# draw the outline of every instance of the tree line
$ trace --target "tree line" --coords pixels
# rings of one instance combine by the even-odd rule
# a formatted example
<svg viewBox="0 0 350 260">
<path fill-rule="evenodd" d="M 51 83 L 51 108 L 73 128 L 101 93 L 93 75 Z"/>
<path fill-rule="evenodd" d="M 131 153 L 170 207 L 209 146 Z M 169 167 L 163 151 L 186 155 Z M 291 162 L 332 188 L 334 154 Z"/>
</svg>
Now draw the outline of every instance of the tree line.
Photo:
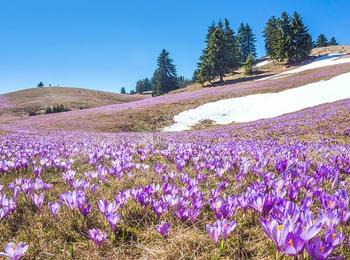
<svg viewBox="0 0 350 260">
<path fill-rule="evenodd" d="M 56 113 L 65 112 L 70 111 L 68 107 L 67 107 L 62 104 L 58 104 L 51 107 L 47 107 L 45 111 L 45 114 Z"/>
<path fill-rule="evenodd" d="M 177 71 L 174 62 L 171 58 L 169 52 L 163 49 L 157 59 L 157 68 L 151 78 L 145 78 L 137 81 L 135 89 L 129 94 L 151 92 L 153 96 L 161 95 L 189 84 L 196 82 L 201 84 L 219 79 L 220 82 L 223 82 L 224 77 L 230 75 L 239 68 L 243 67 L 246 74 L 252 74 L 256 56 L 256 37 L 250 25 L 246 23 L 241 23 L 238 28 L 236 33 L 232 28 L 227 18 L 222 21 L 214 22 L 208 27 L 204 48 L 197 64 L 197 67 L 193 74 L 192 80 L 186 79 L 177 75 Z M 333 37 L 328 40 L 324 34 L 320 34 L 313 42 L 309 29 L 305 24 L 300 14 L 295 12 L 290 16 L 287 12 L 283 12 L 279 17 L 272 16 L 267 22 L 263 31 L 263 36 L 267 55 L 275 62 L 290 64 L 302 61 L 310 55 L 312 48 L 325 46 L 338 45 L 337 40 Z M 125 87 L 121 92 L 126 94 Z"/>
</svg>

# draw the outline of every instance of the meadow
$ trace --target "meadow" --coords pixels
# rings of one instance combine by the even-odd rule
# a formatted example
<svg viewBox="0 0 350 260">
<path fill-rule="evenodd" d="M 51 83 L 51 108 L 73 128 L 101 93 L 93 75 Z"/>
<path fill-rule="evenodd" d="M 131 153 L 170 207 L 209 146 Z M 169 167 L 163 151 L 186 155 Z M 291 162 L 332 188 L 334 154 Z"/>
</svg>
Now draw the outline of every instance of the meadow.
<svg viewBox="0 0 350 260">
<path fill-rule="evenodd" d="M 0 244 L 14 243 L 7 246 L 7 252 L 22 254 L 28 259 L 95 258 L 99 257 L 122 258 L 214 258 L 223 257 L 238 258 L 281 259 L 296 258 L 321 259 L 338 256 L 345 258 L 350 256 L 349 240 L 350 132 L 347 116 L 349 109 L 349 100 L 329 105 L 324 105 L 288 115 L 247 124 L 222 127 L 205 130 L 170 133 L 111 133 L 58 131 L 40 135 L 35 133 L 7 134 L 0 137 L 0 219 Z"/>
</svg>

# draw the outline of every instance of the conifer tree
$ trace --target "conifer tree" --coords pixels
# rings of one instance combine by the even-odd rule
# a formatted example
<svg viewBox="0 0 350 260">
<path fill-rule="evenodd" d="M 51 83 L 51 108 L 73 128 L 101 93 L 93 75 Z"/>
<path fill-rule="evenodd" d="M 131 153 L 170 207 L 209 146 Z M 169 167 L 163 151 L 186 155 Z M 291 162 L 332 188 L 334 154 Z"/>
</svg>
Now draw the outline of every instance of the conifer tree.
<svg viewBox="0 0 350 260">
<path fill-rule="evenodd" d="M 40 88 L 44 87 L 44 83 L 40 81 L 37 86 L 39 88 Z"/>
<path fill-rule="evenodd" d="M 308 28 L 305 26 L 301 17 L 297 12 L 295 12 L 291 20 L 291 48 L 290 52 L 291 54 L 289 57 L 291 62 L 295 62 L 300 61 L 304 59 L 309 56 L 310 53 L 312 48 L 312 38 L 308 31 Z"/>
<path fill-rule="evenodd" d="M 120 91 L 121 94 L 126 94 L 126 92 L 125 87 L 122 87 Z"/>
<path fill-rule="evenodd" d="M 335 37 L 331 37 L 328 43 L 328 45 L 332 46 L 333 45 L 338 45 L 338 44 Z"/>
<path fill-rule="evenodd" d="M 291 19 L 286 12 L 283 12 L 280 18 L 271 17 L 268 21 L 264 30 L 263 35 L 265 39 L 265 46 L 267 53 L 272 59 L 280 62 L 285 61 L 288 63 L 299 61 L 303 59 L 309 55 L 311 51 L 312 47 L 312 40 L 307 28 L 304 24 L 301 17 L 298 13 L 294 13 Z"/>
<path fill-rule="evenodd" d="M 178 85 L 176 68 L 174 64 L 172 59 L 170 58 L 170 54 L 164 49 L 163 49 L 157 60 L 157 64 L 158 68 L 156 70 L 154 74 L 154 82 L 153 95 L 161 95 L 168 92 L 172 90 L 178 89 Z"/>
<path fill-rule="evenodd" d="M 268 20 L 263 32 L 263 36 L 265 40 L 265 47 L 267 55 L 269 55 L 273 60 L 277 60 L 277 50 L 276 52 L 277 47 L 278 29 L 278 19 L 275 17 L 273 16 Z"/>
<path fill-rule="evenodd" d="M 241 57 L 241 61 L 244 63 L 247 59 L 249 54 L 252 54 L 255 59 L 256 55 L 256 45 L 255 47 L 256 40 L 255 36 L 252 31 L 251 27 L 247 24 L 241 23 L 238 29 L 237 34 L 237 42 Z"/>
<path fill-rule="evenodd" d="M 328 46 L 328 41 L 325 35 L 321 33 L 317 38 L 316 43 L 316 47 L 323 47 Z"/>
<path fill-rule="evenodd" d="M 232 70 L 237 68 L 240 62 L 240 58 L 237 44 L 234 32 L 231 28 L 227 19 L 225 19 L 224 24 L 221 21 L 216 25 L 214 30 L 213 25 L 209 27 L 206 40 L 207 45 L 203 52 L 201 56 L 198 64 L 198 68 L 195 73 L 194 76 L 197 82 L 202 83 L 206 81 L 211 81 L 218 77 L 219 77 L 221 83 L 225 75 L 232 72 Z"/>
<path fill-rule="evenodd" d="M 253 68 L 255 61 L 254 55 L 251 53 L 250 52 L 244 64 L 245 74 L 247 75 L 251 75 L 253 71 Z"/>
<path fill-rule="evenodd" d="M 277 43 L 276 49 L 278 61 L 282 61 L 287 60 L 287 62 L 290 62 L 291 52 L 292 52 L 291 47 L 291 39 L 292 41 L 290 22 L 291 21 L 289 16 L 286 12 L 282 12 L 280 19 L 278 20 Z"/>
</svg>

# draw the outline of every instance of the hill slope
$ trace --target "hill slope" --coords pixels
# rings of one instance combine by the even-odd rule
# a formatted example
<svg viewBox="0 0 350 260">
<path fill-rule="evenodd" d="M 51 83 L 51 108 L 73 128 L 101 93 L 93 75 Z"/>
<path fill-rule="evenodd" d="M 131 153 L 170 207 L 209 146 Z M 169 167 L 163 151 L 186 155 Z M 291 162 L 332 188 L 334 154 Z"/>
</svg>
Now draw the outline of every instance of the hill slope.
<svg viewBox="0 0 350 260">
<path fill-rule="evenodd" d="M 44 88 L 34 88 L 26 89 L 5 94 L 0 96 L 2 100 L 6 100 L 7 106 L 0 107 L 1 108 L 10 109 L 18 114 L 39 113 L 43 113 L 46 108 L 50 106 L 51 107 L 57 104 L 63 104 L 71 110 L 90 108 L 95 107 L 113 104 L 117 104 L 129 102 L 145 98 L 144 96 L 124 95 L 116 93 L 70 87 L 46 87 Z"/>
</svg>

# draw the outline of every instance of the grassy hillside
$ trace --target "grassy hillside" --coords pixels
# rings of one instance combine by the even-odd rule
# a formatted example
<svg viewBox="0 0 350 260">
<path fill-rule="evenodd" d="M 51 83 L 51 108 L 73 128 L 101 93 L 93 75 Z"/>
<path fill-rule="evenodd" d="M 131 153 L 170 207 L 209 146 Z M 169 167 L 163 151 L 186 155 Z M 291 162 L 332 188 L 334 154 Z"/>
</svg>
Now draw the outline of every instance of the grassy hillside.
<svg viewBox="0 0 350 260">
<path fill-rule="evenodd" d="M 0 128 L 11 130 L 15 130 L 24 126 L 29 129 L 52 130 L 58 129 L 71 130 L 114 132 L 128 131 L 147 131 L 158 130 L 173 123 L 173 117 L 180 112 L 196 107 L 205 103 L 215 101 L 226 98 L 230 98 L 244 96 L 252 94 L 276 92 L 305 85 L 310 83 L 329 79 L 340 74 L 350 72 L 350 63 L 343 64 L 309 70 L 296 74 L 292 76 L 293 80 L 289 77 L 277 79 L 271 79 L 260 81 L 251 80 L 223 86 L 199 89 L 194 91 L 188 91 L 180 93 L 175 93 L 153 98 L 127 103 L 106 106 L 85 110 L 80 110 L 54 114 L 31 117 L 2 124 Z"/>
<path fill-rule="evenodd" d="M 30 112 L 37 113 L 43 113 L 48 106 L 52 106 L 58 104 L 63 104 L 71 110 L 90 108 L 95 107 L 113 104 L 117 104 L 129 102 L 145 98 L 145 96 L 128 95 L 124 95 L 116 93 L 85 89 L 81 88 L 65 87 L 45 87 L 43 88 L 32 88 L 9 93 L 3 95 L 3 99 L 4 97 L 10 105 L 9 108 L 19 114 L 26 114 Z"/>
</svg>

